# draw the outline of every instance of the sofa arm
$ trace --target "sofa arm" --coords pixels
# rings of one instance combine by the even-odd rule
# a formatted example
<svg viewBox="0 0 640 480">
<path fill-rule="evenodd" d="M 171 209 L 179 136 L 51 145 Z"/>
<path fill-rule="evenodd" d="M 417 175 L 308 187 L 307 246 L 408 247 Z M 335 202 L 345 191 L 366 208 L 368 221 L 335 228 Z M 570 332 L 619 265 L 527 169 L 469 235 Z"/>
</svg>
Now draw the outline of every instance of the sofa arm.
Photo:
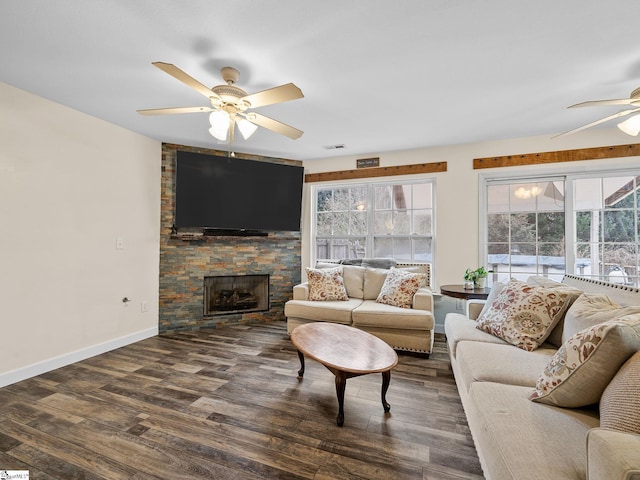
<svg viewBox="0 0 640 480">
<path fill-rule="evenodd" d="M 427 287 L 419 288 L 413 298 L 412 307 L 413 309 L 422 310 L 433 311 L 433 295 L 431 289 Z"/>
<path fill-rule="evenodd" d="M 309 298 L 309 291 L 308 282 L 305 282 L 300 284 L 293 287 L 293 299 L 296 300 L 308 300 Z"/>
<path fill-rule="evenodd" d="M 479 316 L 487 301 L 483 300 L 475 299 L 471 299 L 466 301 L 466 315 L 469 319 L 476 320 Z"/>
<path fill-rule="evenodd" d="M 640 480 L 640 435 L 598 428 L 593 428 L 587 434 L 587 480 Z"/>
</svg>

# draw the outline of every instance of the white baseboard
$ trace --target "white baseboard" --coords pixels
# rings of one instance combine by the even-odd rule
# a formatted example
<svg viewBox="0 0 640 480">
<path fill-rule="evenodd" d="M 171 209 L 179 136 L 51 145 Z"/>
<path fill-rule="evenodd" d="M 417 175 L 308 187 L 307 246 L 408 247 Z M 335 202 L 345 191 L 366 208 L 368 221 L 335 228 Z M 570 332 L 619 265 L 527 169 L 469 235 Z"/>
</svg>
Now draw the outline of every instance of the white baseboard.
<svg viewBox="0 0 640 480">
<path fill-rule="evenodd" d="M 159 331 L 158 326 L 137 332 L 99 344 L 88 347 L 21 368 L 0 374 L 0 388 L 59 368 L 133 343 L 158 335 Z"/>
</svg>

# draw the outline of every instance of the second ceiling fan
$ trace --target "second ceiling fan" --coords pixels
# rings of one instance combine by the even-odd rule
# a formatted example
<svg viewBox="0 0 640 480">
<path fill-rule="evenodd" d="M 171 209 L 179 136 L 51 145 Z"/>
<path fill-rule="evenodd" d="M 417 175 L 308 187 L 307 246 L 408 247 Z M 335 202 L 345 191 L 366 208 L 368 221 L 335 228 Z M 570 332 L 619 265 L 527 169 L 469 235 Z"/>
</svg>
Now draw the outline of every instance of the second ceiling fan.
<svg viewBox="0 0 640 480">
<path fill-rule="evenodd" d="M 640 113 L 640 88 L 637 88 L 631 92 L 629 98 L 601 100 L 586 101 L 569 106 L 568 108 L 573 108 L 591 106 L 602 106 L 623 105 L 635 107 L 623 110 L 590 123 L 555 136 L 554 138 L 584 130 L 617 118 L 624 117 L 636 113 Z M 640 115 L 636 115 L 621 122 L 617 125 L 620 130 L 629 135 L 637 136 L 640 131 Z"/>
<path fill-rule="evenodd" d="M 302 92 L 295 84 L 290 83 L 258 92 L 250 95 L 235 85 L 239 78 L 239 71 L 232 67 L 225 67 L 221 69 L 222 76 L 227 85 L 220 85 L 209 88 L 172 64 L 161 62 L 153 62 L 152 64 L 196 91 L 207 98 L 212 106 L 177 107 L 137 110 L 141 115 L 159 115 L 210 112 L 209 116 L 211 127 L 209 131 L 217 140 L 233 143 L 234 133 L 236 124 L 245 140 L 260 126 L 293 139 L 299 138 L 303 133 L 302 131 L 261 114 L 251 111 L 252 109 L 305 97 Z"/>
</svg>

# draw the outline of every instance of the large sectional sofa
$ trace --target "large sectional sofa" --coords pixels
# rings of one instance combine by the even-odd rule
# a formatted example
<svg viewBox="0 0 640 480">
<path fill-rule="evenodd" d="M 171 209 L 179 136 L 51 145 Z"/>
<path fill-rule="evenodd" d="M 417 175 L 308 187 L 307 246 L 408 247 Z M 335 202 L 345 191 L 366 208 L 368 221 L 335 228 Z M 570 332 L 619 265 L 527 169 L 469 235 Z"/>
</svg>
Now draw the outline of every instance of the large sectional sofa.
<svg viewBox="0 0 640 480">
<path fill-rule="evenodd" d="M 492 315 L 504 308 L 512 308 L 517 299 L 507 290 L 511 283 L 495 285 L 486 305 L 471 305 L 469 318 L 459 313 L 448 313 L 445 319 L 445 333 L 453 371 L 470 429 L 486 478 L 492 480 L 588 479 L 593 480 L 640 480 L 640 352 L 640 291 L 634 288 L 566 275 L 561 283 L 535 277 L 514 285 L 524 292 L 548 292 L 554 288 L 563 293 L 554 312 L 560 319 L 547 336 L 536 339 L 542 343 L 526 349 L 526 345 L 503 330 L 487 328 Z"/>
<path fill-rule="evenodd" d="M 317 264 L 316 269 L 338 271 L 346 290 L 347 298 L 340 300 L 319 301 L 310 299 L 310 288 L 309 280 L 295 286 L 293 290 L 293 299 L 285 303 L 285 315 L 289 334 L 297 326 L 305 323 L 321 321 L 339 323 L 352 326 L 370 333 L 381 339 L 397 350 L 415 352 L 427 355 L 431 353 L 434 339 L 433 295 L 430 286 L 430 264 L 385 262 L 375 259 L 365 259 L 358 265 L 334 263 Z M 422 276 L 422 284 L 411 298 L 411 302 L 403 308 L 378 301 L 388 275 L 394 270 Z M 375 266 L 386 266 L 390 268 L 375 268 Z"/>
</svg>

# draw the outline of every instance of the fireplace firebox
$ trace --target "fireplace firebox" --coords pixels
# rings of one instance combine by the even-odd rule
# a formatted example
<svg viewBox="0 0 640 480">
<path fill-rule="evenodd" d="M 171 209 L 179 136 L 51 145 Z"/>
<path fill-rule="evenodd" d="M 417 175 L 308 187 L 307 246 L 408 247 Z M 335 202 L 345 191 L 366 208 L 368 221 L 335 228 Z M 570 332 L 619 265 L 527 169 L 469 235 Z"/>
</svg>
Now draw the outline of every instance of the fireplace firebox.
<svg viewBox="0 0 640 480">
<path fill-rule="evenodd" d="M 210 276 L 204 277 L 204 316 L 225 315 L 235 313 L 243 313 L 265 311 L 269 311 L 269 274 L 264 274 L 252 275 Z"/>
</svg>

